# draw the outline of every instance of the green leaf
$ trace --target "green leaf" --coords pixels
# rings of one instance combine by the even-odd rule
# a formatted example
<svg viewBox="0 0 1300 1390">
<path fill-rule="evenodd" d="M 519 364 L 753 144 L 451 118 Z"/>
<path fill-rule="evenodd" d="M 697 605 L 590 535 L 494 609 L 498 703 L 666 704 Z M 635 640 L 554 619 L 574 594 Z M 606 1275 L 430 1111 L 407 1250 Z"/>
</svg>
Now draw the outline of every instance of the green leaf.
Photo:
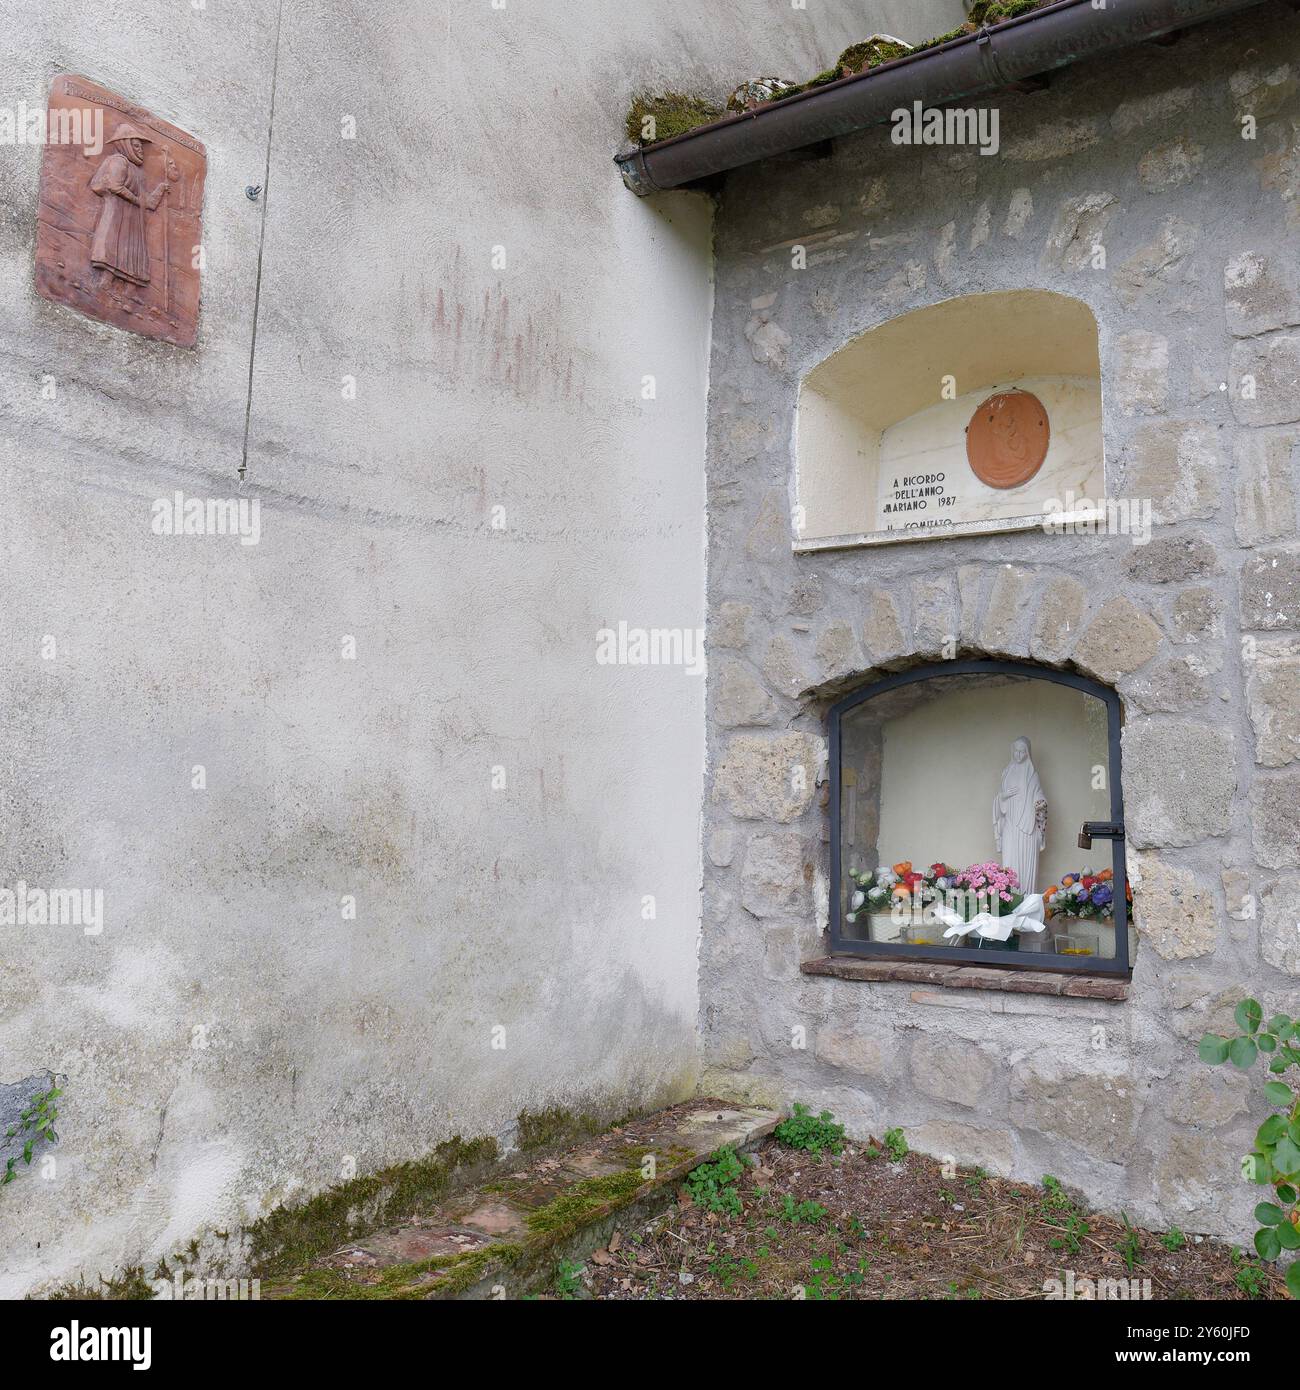
<svg viewBox="0 0 1300 1390">
<path fill-rule="evenodd" d="M 1293 1250 L 1300 1249 L 1300 1232 L 1287 1220 L 1276 1228 L 1280 1243 L 1284 1250 Z"/>
<path fill-rule="evenodd" d="M 1288 1290 L 1293 1298 L 1300 1300 L 1300 1261 L 1296 1261 L 1288 1268 L 1285 1281 Z"/>
<path fill-rule="evenodd" d="M 1233 1015 L 1238 1027 L 1245 1033 L 1253 1034 L 1257 1030 L 1262 1019 L 1262 1006 L 1253 999 L 1248 998 L 1237 1005 Z"/>
<path fill-rule="evenodd" d="M 1272 1053 L 1276 1050 L 1277 1044 L 1277 1039 L 1272 1033 L 1266 1032 L 1261 1032 L 1256 1035 L 1256 1042 L 1261 1051 L 1267 1053 Z"/>
<path fill-rule="evenodd" d="M 1281 1115 L 1273 1115 L 1264 1121 L 1257 1132 L 1256 1141 L 1263 1147 L 1271 1147 L 1287 1134 L 1287 1119 Z"/>
<path fill-rule="evenodd" d="M 1293 1102 L 1294 1096 L 1290 1087 L 1283 1082 L 1271 1081 L 1264 1084 L 1264 1093 L 1270 1103 L 1276 1106 L 1290 1106 Z"/>
<path fill-rule="evenodd" d="M 1255 1150 L 1241 1159 L 1241 1171 L 1244 1180 L 1260 1185 L 1275 1186 L 1275 1177 L 1267 1146 L 1256 1145 Z"/>
<path fill-rule="evenodd" d="M 1273 1016 L 1268 1023 L 1268 1031 L 1277 1035 L 1289 1026 L 1290 1021 L 1287 1015 L 1279 1013 Z"/>
<path fill-rule="evenodd" d="M 1232 1064 L 1242 1070 L 1249 1069 L 1257 1059 L 1258 1051 L 1255 1042 L 1247 1037 L 1238 1037 L 1232 1041 L 1229 1047 L 1229 1054 Z"/>
<path fill-rule="evenodd" d="M 1254 1239 L 1254 1245 L 1261 1258 L 1266 1261 L 1272 1261 L 1277 1259 L 1281 1252 L 1281 1243 L 1276 1231 L 1271 1228 L 1265 1228 L 1256 1232 Z"/>
<path fill-rule="evenodd" d="M 1262 1226 L 1277 1226 L 1287 1219 L 1282 1209 L 1272 1203 L 1262 1202 L 1255 1207 L 1254 1214 L 1255 1220 Z"/>
<path fill-rule="evenodd" d="M 1275 1173 L 1284 1177 L 1291 1178 L 1300 1175 L 1300 1147 L 1288 1135 L 1277 1143 L 1272 1155 L 1272 1163 Z"/>
<path fill-rule="evenodd" d="M 1295 1188 L 1289 1185 L 1280 1185 L 1277 1190 L 1277 1195 L 1279 1200 L 1289 1205 L 1295 1203 L 1297 1196 L 1297 1192 Z"/>
<path fill-rule="evenodd" d="M 1229 1052 L 1229 1040 L 1220 1036 L 1207 1034 L 1201 1039 L 1198 1050 L 1200 1060 L 1211 1065 L 1218 1065 L 1228 1060 Z"/>
</svg>

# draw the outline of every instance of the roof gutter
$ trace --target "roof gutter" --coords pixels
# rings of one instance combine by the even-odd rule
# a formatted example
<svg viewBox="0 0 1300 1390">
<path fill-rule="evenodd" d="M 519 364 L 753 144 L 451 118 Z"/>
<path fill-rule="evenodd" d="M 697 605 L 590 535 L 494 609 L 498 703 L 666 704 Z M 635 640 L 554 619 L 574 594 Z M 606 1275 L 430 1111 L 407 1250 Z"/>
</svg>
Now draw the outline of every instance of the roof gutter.
<svg viewBox="0 0 1300 1390">
<path fill-rule="evenodd" d="M 627 186 L 639 195 L 676 188 L 755 161 L 888 122 L 898 108 L 910 109 L 916 100 L 929 108 L 988 94 L 1070 64 L 1256 6 L 1264 0 L 1112 0 L 1103 8 L 1095 8 L 1091 0 L 1060 0 L 1057 4 L 809 91 L 732 116 L 615 158 Z"/>
</svg>

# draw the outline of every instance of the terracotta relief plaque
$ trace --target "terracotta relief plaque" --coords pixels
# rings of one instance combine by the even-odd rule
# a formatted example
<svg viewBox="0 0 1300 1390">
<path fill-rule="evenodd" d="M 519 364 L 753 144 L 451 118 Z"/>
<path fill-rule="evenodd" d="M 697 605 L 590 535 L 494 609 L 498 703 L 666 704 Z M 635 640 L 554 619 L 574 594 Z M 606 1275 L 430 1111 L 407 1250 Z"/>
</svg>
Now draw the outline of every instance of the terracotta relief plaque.
<svg viewBox="0 0 1300 1390">
<path fill-rule="evenodd" d="M 1047 411 L 1036 395 L 1019 390 L 992 395 L 976 409 L 967 428 L 966 448 L 969 465 L 977 478 L 989 487 L 1003 489 L 1018 487 L 1032 478 L 1045 461 L 1050 440 L 1050 426 Z"/>
<path fill-rule="evenodd" d="M 181 130 L 83 77 L 59 76 L 52 85 L 41 172 L 36 259 L 36 288 L 43 297 L 106 323 L 148 337 L 190 348 L 196 341 L 200 298 L 201 226 L 206 160 L 204 145 Z"/>
</svg>

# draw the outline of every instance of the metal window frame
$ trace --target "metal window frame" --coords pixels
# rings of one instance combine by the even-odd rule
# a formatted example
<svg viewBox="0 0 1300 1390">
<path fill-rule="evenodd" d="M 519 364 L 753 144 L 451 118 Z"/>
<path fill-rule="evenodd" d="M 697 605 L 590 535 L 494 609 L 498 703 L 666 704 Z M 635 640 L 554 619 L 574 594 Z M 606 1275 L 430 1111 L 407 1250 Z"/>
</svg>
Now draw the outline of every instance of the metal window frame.
<svg viewBox="0 0 1300 1390">
<path fill-rule="evenodd" d="M 1126 892 L 1116 892 L 1114 922 L 1116 955 L 1114 959 L 1066 957 L 1055 953 L 996 951 L 962 947 L 932 949 L 924 946 L 845 939 L 842 930 L 841 856 L 842 756 L 841 723 L 844 715 L 881 694 L 916 682 L 963 675 L 1016 676 L 1067 686 L 1104 701 L 1107 711 L 1111 822 L 1122 831 L 1121 706 L 1116 691 L 1080 675 L 1021 662 L 969 659 L 925 665 L 883 678 L 841 699 L 828 710 L 829 736 L 831 839 L 831 894 L 830 933 L 832 954 L 896 959 L 931 964 L 970 964 L 999 969 L 1028 969 L 1075 974 L 1132 977 L 1129 956 L 1129 916 Z M 1123 833 L 1111 838 L 1113 883 L 1127 885 L 1125 842 Z"/>
</svg>

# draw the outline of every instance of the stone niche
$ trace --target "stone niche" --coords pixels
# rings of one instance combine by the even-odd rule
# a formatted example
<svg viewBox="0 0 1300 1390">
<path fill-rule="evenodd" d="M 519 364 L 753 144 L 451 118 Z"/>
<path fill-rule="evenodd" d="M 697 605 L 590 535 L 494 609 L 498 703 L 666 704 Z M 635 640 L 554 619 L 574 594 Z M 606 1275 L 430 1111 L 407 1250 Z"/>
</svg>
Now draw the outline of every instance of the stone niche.
<svg viewBox="0 0 1300 1390">
<path fill-rule="evenodd" d="M 851 952 L 858 941 L 901 947 L 970 948 L 976 939 L 949 939 L 935 917 L 929 885 L 897 898 L 903 887 L 877 888 L 867 903 L 850 902 L 858 874 L 890 866 L 924 872 L 939 862 L 955 870 L 992 861 L 1017 868 L 1025 892 L 1041 894 L 1081 874 L 1109 898 L 1112 872 L 1123 883 L 1123 856 L 1109 840 L 1082 851 L 1076 839 L 1084 822 L 1108 822 L 1112 815 L 1108 709 L 1097 695 L 1047 679 L 1005 672 L 947 675 L 937 673 L 853 703 L 839 716 L 839 798 L 840 862 L 838 947 Z M 1013 935 L 1001 950 L 1031 951 L 1046 966 L 1084 956 L 1112 962 L 1117 956 L 1114 925 L 1106 913 L 1070 911 L 1066 891 L 1045 914 L 1047 927 Z M 995 817 L 1015 744 L 1022 742 L 1041 812 L 1041 828 L 1033 830 L 1028 864 L 1010 857 L 1011 844 L 996 845 Z M 1004 963 L 1005 956 L 989 950 L 989 964 Z M 1128 960 L 1136 944 L 1130 933 Z"/>
<path fill-rule="evenodd" d="M 808 373 L 801 385 L 797 412 L 795 549 L 812 550 L 1038 527 L 1047 515 L 1067 515 L 1081 502 L 1105 496 L 1098 328 L 1089 306 L 1068 296 L 1041 290 L 1018 290 L 957 298 L 910 312 L 865 332 Z"/>
</svg>

